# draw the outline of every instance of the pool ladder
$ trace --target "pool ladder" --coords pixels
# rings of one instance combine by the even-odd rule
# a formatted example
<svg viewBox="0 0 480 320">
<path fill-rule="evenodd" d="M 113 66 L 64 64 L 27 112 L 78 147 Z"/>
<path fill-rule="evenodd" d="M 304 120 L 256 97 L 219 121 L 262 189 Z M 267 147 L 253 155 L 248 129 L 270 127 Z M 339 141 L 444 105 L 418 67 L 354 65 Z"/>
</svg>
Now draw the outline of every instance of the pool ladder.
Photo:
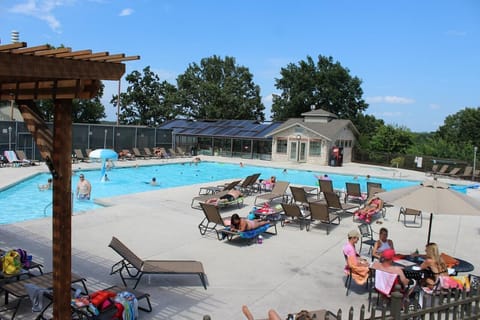
<svg viewBox="0 0 480 320">
<path fill-rule="evenodd" d="M 53 205 L 53 201 L 51 202 L 45 206 L 43 212 L 44 210 L 44 216 L 47 216 L 47 212 L 46 212 L 49 207 Z"/>
<path fill-rule="evenodd" d="M 51 202 L 45 206 L 43 212 L 44 212 L 44 216 L 47 216 L 47 212 L 46 212 L 49 207 L 53 205 L 53 201 Z M 74 195 L 72 191 L 71 196 L 72 211 L 71 214 L 73 215 L 74 210 L 73 209 L 74 199 Z"/>
</svg>

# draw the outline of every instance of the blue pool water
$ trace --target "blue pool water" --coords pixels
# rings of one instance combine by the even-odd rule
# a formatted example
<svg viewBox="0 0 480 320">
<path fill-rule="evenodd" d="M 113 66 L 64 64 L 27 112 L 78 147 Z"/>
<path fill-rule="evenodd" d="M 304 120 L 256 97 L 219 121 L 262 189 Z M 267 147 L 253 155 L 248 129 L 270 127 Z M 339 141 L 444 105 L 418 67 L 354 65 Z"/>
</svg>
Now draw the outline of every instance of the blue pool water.
<svg viewBox="0 0 480 320">
<path fill-rule="evenodd" d="M 286 180 L 293 184 L 313 186 L 317 186 L 317 175 L 322 175 L 326 172 L 318 172 L 295 170 L 289 170 L 285 174 L 281 168 L 254 166 L 247 166 L 241 167 L 236 164 L 229 164 L 214 162 L 202 162 L 197 165 L 187 163 L 183 164 L 169 164 L 124 168 L 115 168 L 107 172 L 110 181 L 100 182 L 101 175 L 100 170 L 81 171 L 92 184 L 92 200 L 88 201 L 73 200 L 73 212 L 79 212 L 101 207 L 94 203 L 93 199 L 103 198 L 127 194 L 156 190 L 201 183 L 209 185 L 219 180 L 234 179 L 241 179 L 253 173 L 261 173 L 261 178 L 266 179 L 273 175 L 279 180 Z M 4 224 L 34 219 L 52 215 L 52 190 L 39 191 L 37 185 L 46 183 L 50 174 L 39 174 L 0 192 L 0 224 Z M 360 183 L 362 190 L 366 192 L 366 177 L 359 176 L 356 180 L 353 176 L 328 173 L 336 189 L 345 189 L 345 182 L 356 182 Z M 390 190 L 416 184 L 420 181 L 402 180 L 372 177 L 367 181 L 380 182 L 385 190 Z M 74 192 L 78 181 L 79 171 L 72 178 L 72 192 Z M 150 186 L 149 181 L 155 176 L 159 186 Z"/>
</svg>

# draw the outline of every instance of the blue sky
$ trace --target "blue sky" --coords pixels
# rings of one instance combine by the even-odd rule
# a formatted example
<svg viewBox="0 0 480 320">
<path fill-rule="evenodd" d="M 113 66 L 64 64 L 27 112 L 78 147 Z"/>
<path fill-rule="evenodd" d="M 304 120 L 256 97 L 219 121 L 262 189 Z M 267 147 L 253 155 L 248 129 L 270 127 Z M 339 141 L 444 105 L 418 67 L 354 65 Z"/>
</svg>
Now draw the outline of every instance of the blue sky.
<svg viewBox="0 0 480 320">
<path fill-rule="evenodd" d="M 370 104 L 367 112 L 389 124 L 405 126 L 413 131 L 433 131 L 443 124 L 445 117 L 465 108 L 480 106 L 480 1 L 407 0 L 403 1 L 301 0 L 294 1 L 270 0 L 12 0 L 0 0 L 0 37 L 2 44 L 11 43 L 11 30 L 20 31 L 20 40 L 32 46 L 48 43 L 57 46 L 62 44 L 75 50 L 91 49 L 95 52 L 108 51 L 112 54 L 141 55 L 141 60 L 126 62 L 127 73 L 149 66 L 164 80 L 176 85 L 176 77 L 185 71 L 189 64 L 214 55 L 235 57 L 238 65 L 248 67 L 258 85 L 269 116 L 272 93 L 279 93 L 275 88 L 275 78 L 279 77 L 280 69 L 290 63 L 297 63 L 309 56 L 317 60 L 318 55 L 331 56 L 363 81 L 364 99 Z M 112 95 L 117 93 L 117 82 L 106 82 L 106 91 L 103 99 L 109 119 L 116 120 L 116 108 L 109 104 Z M 122 89 L 126 89 L 126 82 L 122 80 Z"/>
</svg>

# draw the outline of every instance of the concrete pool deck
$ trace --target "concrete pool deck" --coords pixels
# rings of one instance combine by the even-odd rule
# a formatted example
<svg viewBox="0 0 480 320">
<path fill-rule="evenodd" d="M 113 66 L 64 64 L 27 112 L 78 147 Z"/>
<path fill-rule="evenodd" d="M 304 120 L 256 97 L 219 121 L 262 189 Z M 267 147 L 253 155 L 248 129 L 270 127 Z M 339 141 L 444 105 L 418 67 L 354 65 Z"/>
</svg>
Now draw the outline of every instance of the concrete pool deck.
<svg viewBox="0 0 480 320">
<path fill-rule="evenodd" d="M 368 303 L 366 290 L 353 284 L 349 297 L 345 296 L 343 268 L 344 260 L 341 250 L 349 230 L 357 229 L 358 223 L 345 215 L 339 226 L 332 227 L 328 236 L 323 226 L 312 227 L 310 232 L 300 231 L 297 225 L 278 226 L 278 236 L 264 236 L 263 244 L 247 245 L 241 242 L 221 242 L 211 235 L 201 236 L 197 227 L 203 217 L 202 211 L 190 208 L 191 198 L 197 194 L 202 184 L 121 196 L 104 199 L 116 205 L 75 215 L 72 219 L 72 271 L 86 277 L 89 290 L 94 290 L 121 283 L 118 275 L 109 275 L 111 266 L 121 258 L 108 245 L 112 236 L 116 236 L 143 259 L 189 259 L 202 261 L 207 275 L 208 289 L 204 290 L 198 276 L 145 276 L 136 289 L 151 294 L 153 313 L 140 312 L 140 319 L 201 319 L 207 313 L 214 319 L 242 319 L 241 306 L 246 303 L 257 318 L 265 318 L 268 309 L 274 308 L 284 317 L 289 313 L 301 310 L 327 309 L 336 312 L 340 307 L 345 315 L 351 305 L 355 308 L 355 318 L 358 318 L 360 306 Z M 435 215 L 433 223 L 431 239 L 439 244 L 441 251 L 468 261 L 477 267 L 480 262 L 480 256 L 472 251 L 472 243 L 478 242 L 480 231 L 480 217 Z M 8 225 L 0 225 L 0 248 L 24 248 L 45 265 L 45 271 L 52 271 L 52 230 L 51 217 Z M 335 173 L 421 180 L 426 178 L 425 173 L 351 163 L 338 167 L 333 167 L 202 156 L 203 160 L 257 165 Z M 423 227 L 418 229 L 405 228 L 401 222 L 397 222 L 398 208 L 390 207 L 382 224 L 372 223 L 372 227 L 377 233 L 380 227 L 387 227 L 399 253 L 405 253 L 424 248 L 428 230 L 428 213 L 424 213 Z M 38 172 L 47 172 L 44 164 L 39 166 L 16 168 L 0 168 L 0 189 Z M 245 216 L 250 210 L 254 200 L 252 196 L 246 198 L 244 207 L 221 210 L 224 216 L 237 212 Z M 187 159 L 120 161 L 116 165 L 138 165 L 191 160 Z M 31 314 L 26 302 L 18 319 L 33 319 L 36 315 Z M 98 167 L 98 164 L 80 163 L 72 165 L 76 169 L 80 168 Z M 469 190 L 470 195 L 480 198 L 479 190 Z M 469 184 L 458 180 L 444 180 L 448 182 Z"/>
</svg>

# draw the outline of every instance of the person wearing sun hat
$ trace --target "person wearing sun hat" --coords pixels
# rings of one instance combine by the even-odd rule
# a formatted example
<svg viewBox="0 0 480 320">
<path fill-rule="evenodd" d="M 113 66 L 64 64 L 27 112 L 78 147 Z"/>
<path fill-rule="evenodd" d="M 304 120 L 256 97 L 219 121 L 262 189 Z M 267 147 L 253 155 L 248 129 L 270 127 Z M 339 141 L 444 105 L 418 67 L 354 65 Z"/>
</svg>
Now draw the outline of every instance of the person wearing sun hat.
<svg viewBox="0 0 480 320">
<path fill-rule="evenodd" d="M 358 258 L 361 256 L 357 252 L 355 248 L 356 243 L 359 241 L 360 235 L 359 230 L 352 230 L 347 234 L 348 241 L 343 247 L 343 253 L 346 258 L 347 263 L 344 269 L 347 275 L 350 271 L 351 268 L 352 273 L 352 277 L 357 284 L 361 285 L 365 284 L 368 278 L 369 272 L 369 264 L 367 260 Z"/>
</svg>

